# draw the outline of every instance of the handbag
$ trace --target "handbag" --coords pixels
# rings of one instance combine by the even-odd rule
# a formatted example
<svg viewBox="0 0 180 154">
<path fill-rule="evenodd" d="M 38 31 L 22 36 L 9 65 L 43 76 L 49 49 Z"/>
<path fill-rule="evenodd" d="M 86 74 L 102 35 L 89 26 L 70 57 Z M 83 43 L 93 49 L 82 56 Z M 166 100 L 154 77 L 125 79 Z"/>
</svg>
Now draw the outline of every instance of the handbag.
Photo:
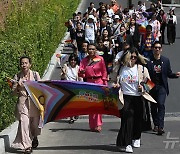
<svg viewBox="0 0 180 154">
<path fill-rule="evenodd" d="M 147 131 L 152 130 L 151 122 L 150 115 L 150 111 L 148 102 L 142 95 L 141 98 L 143 105 L 143 116 L 142 127 L 142 131 Z"/>
<path fill-rule="evenodd" d="M 141 100 L 143 104 L 143 116 L 142 127 L 142 131 L 147 131 L 152 130 L 150 115 L 149 103 L 150 102 L 141 95 Z M 144 88 L 144 92 L 149 92 L 155 85 L 152 81 L 147 78 L 144 78 L 144 67 L 143 65 L 142 72 L 144 80 L 144 81 L 140 83 L 143 87 Z"/>
</svg>

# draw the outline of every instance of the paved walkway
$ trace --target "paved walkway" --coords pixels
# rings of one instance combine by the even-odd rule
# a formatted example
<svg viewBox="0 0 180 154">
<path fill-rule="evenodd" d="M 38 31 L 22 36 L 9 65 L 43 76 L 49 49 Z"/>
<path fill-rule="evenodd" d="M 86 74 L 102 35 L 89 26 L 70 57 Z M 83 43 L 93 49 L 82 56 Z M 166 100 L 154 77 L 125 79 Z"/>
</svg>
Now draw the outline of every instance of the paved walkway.
<svg viewBox="0 0 180 154">
<path fill-rule="evenodd" d="M 32 152 L 35 154 L 96 154 L 103 153 L 101 154 L 120 153 L 115 145 L 117 135 L 120 125 L 120 118 L 114 118 L 111 116 L 106 116 L 103 119 L 104 122 L 103 129 L 101 133 L 90 132 L 89 129 L 88 120 L 86 116 L 85 116 L 73 124 L 68 124 L 66 119 L 55 122 L 47 123 L 42 131 L 42 135 L 39 138 L 40 144 L 38 148 Z M 134 149 L 134 154 L 180 154 L 180 130 L 179 132 L 180 125 L 179 118 L 166 118 L 165 127 L 166 133 L 162 136 L 158 136 L 152 131 L 145 132 L 142 134 L 141 147 Z M 14 150 L 8 153 L 16 153 Z"/>
</svg>

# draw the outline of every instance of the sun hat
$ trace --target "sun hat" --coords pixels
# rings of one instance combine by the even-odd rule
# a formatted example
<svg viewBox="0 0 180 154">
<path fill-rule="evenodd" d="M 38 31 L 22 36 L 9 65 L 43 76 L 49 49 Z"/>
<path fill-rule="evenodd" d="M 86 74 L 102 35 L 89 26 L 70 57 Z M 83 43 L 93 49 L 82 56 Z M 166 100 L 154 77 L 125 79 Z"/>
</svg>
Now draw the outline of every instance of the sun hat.
<svg viewBox="0 0 180 154">
<path fill-rule="evenodd" d="M 89 19 L 93 19 L 94 20 L 95 19 L 93 15 L 89 15 L 88 18 Z"/>
</svg>

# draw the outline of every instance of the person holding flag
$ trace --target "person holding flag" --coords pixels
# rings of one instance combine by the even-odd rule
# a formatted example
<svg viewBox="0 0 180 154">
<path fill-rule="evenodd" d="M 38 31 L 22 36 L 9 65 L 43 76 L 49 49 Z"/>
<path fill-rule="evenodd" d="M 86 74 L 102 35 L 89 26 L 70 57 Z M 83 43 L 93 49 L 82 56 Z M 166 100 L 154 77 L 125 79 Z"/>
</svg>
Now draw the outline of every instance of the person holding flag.
<svg viewBox="0 0 180 154">
<path fill-rule="evenodd" d="M 24 56 L 20 58 L 20 65 L 21 71 L 17 74 L 15 76 L 13 80 L 13 84 L 12 89 L 13 93 L 17 95 L 18 97 L 18 102 L 16 108 L 16 112 L 15 116 L 19 121 L 18 129 L 16 137 L 13 143 L 12 142 L 12 147 L 16 149 L 20 149 L 24 151 L 26 153 L 30 153 L 32 152 L 32 148 L 36 148 L 39 145 L 37 137 L 41 133 L 41 129 L 39 128 L 38 128 L 40 117 L 40 113 L 38 109 L 32 101 L 25 88 L 24 83 L 29 80 L 34 81 L 39 81 L 40 79 L 39 73 L 31 70 L 31 58 L 27 57 L 28 56 Z"/>
<path fill-rule="evenodd" d="M 95 45 L 93 44 L 89 44 L 88 47 L 88 56 L 83 59 L 80 63 L 79 72 L 79 77 L 85 78 L 86 82 L 94 83 L 98 84 L 107 85 L 107 72 L 105 64 L 103 57 L 96 55 L 96 50 L 97 50 Z M 102 128 L 102 115 L 100 114 L 90 114 L 89 117 L 89 124 L 91 131 L 93 131 L 100 132 Z"/>
</svg>

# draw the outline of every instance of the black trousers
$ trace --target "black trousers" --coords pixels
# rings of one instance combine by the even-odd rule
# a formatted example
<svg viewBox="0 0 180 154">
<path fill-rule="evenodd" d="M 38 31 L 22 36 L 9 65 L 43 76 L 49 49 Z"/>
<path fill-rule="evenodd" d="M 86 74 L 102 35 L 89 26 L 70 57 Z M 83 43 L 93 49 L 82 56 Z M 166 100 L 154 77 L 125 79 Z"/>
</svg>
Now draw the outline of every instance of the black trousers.
<svg viewBox="0 0 180 154">
<path fill-rule="evenodd" d="M 160 28 L 161 35 L 160 40 L 163 45 L 165 42 L 165 36 L 164 36 L 166 24 L 164 23 L 163 22 Z"/>
<path fill-rule="evenodd" d="M 173 24 L 167 24 L 167 37 L 168 43 L 174 43 L 175 42 L 176 34 L 176 26 Z"/>
<path fill-rule="evenodd" d="M 124 106 L 122 110 L 120 110 L 121 120 L 121 126 L 117 137 L 116 144 L 118 146 L 126 146 L 132 144 L 132 140 L 136 139 L 140 139 L 141 137 L 142 128 L 143 114 L 143 104 L 141 100 L 141 96 L 136 96 L 124 95 Z"/>
</svg>

